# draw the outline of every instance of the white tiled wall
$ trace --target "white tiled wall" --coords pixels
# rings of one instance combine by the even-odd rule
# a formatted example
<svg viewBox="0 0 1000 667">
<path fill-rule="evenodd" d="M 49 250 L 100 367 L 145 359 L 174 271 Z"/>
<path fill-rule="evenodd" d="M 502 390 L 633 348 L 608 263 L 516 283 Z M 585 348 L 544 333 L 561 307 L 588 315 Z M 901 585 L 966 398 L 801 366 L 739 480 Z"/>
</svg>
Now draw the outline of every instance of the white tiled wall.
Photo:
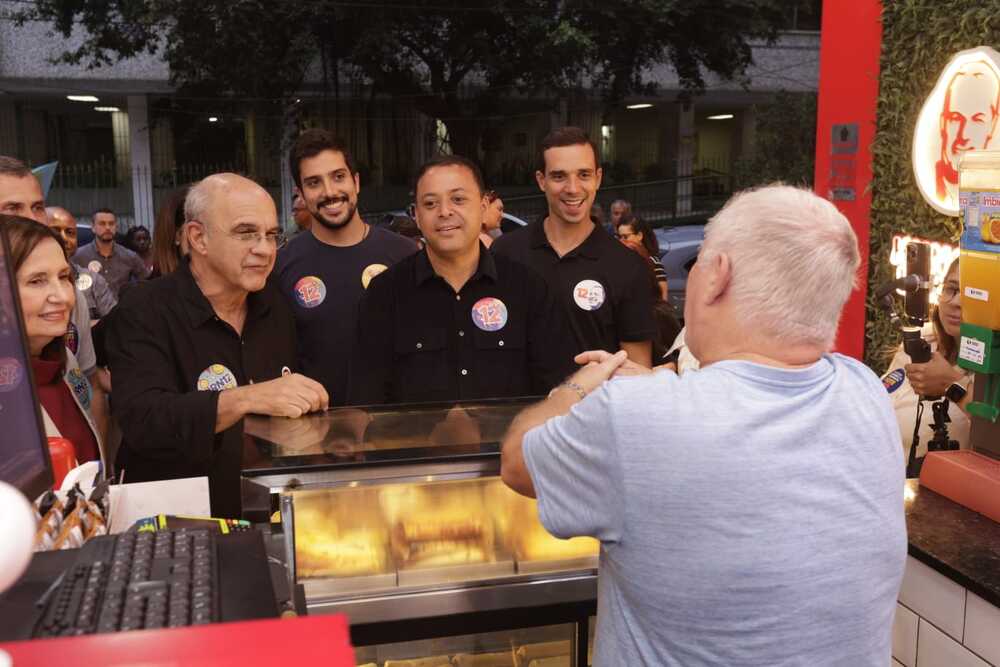
<svg viewBox="0 0 1000 667">
<path fill-rule="evenodd" d="M 1000 667 L 1000 609 L 987 602 L 919 561 L 909 557 L 899 597 L 893 628 L 892 667 Z"/>
<path fill-rule="evenodd" d="M 899 597 L 901 603 L 932 623 L 958 641 L 962 640 L 965 610 L 965 588 L 912 557 L 908 557 Z"/>
<path fill-rule="evenodd" d="M 966 618 L 964 639 L 963 643 L 970 649 L 991 663 L 1000 664 L 1000 610 L 973 593 L 969 592 L 967 598 Z"/>
<path fill-rule="evenodd" d="M 918 657 L 918 667 L 989 667 L 987 663 L 923 619 L 921 619 L 920 623 L 917 653 Z"/>
</svg>

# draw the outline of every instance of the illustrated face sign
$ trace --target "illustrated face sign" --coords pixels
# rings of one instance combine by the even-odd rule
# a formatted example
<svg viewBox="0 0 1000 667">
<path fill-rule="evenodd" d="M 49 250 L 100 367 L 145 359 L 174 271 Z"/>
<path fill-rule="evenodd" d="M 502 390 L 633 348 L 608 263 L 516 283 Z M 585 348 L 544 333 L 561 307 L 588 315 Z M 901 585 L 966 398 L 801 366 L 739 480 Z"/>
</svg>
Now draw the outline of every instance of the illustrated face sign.
<svg viewBox="0 0 1000 667">
<path fill-rule="evenodd" d="M 925 200 L 939 212 L 952 216 L 959 216 L 958 171 L 962 156 L 972 151 L 1000 150 L 1000 139 L 997 134 L 1000 111 L 1000 53 L 989 47 L 979 47 L 956 54 L 944 69 L 919 114 L 912 147 L 912 161 L 918 187 Z"/>
</svg>

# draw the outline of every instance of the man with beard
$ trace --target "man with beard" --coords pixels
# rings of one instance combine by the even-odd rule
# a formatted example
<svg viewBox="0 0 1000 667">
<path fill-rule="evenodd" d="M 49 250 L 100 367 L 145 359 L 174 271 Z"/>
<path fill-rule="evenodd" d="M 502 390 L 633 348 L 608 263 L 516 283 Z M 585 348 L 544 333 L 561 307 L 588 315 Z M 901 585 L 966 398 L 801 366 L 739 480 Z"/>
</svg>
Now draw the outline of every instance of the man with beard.
<svg viewBox="0 0 1000 667">
<path fill-rule="evenodd" d="M 372 277 L 416 251 L 415 243 L 385 229 L 370 226 L 363 221 L 357 209 L 360 181 L 346 144 L 325 129 L 310 129 L 300 135 L 290 153 L 290 169 L 298 191 L 314 221 L 309 230 L 298 235 L 280 252 L 272 279 L 291 306 L 296 320 L 299 362 L 304 374 L 321 382 L 328 392 L 331 405 L 345 405 L 350 360 L 354 351 L 358 304 Z"/>
<path fill-rule="evenodd" d="M 570 366 L 575 355 L 586 350 L 626 351 L 630 360 L 646 367 L 651 366 L 651 342 L 656 332 L 648 281 L 648 270 L 642 259 L 595 225 L 590 215 L 602 177 L 597 148 L 584 131 L 575 127 L 561 127 L 550 132 L 540 144 L 536 179 L 547 200 L 548 213 L 543 219 L 512 233 L 502 235 L 491 247 L 491 252 L 519 261 L 536 270 L 548 283 L 556 301 L 566 315 L 573 334 L 553 353 Z"/>
<path fill-rule="evenodd" d="M 74 263 L 104 277 L 116 298 L 120 298 L 121 287 L 133 280 L 141 280 L 147 278 L 149 273 L 145 264 L 137 254 L 115 242 L 115 236 L 117 232 L 117 219 L 115 213 L 109 209 L 103 208 L 98 210 L 92 215 L 93 229 L 95 236 L 93 241 L 79 249 L 71 258 Z"/>
<path fill-rule="evenodd" d="M 101 275 L 86 268 L 71 264 L 74 273 L 77 290 L 85 296 L 92 321 L 95 322 L 106 316 L 117 303 L 117 299 L 111 292 L 107 283 Z M 60 235 L 67 257 L 72 257 L 78 249 L 77 222 L 74 216 L 67 209 L 60 207 L 45 207 L 47 225 Z"/>
</svg>

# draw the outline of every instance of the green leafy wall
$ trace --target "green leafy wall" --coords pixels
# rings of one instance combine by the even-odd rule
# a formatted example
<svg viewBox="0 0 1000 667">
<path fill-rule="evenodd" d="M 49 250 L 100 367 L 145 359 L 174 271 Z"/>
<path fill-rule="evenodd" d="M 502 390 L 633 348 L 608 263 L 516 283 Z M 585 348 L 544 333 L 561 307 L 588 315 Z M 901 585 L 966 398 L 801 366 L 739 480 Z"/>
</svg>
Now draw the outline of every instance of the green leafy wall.
<svg viewBox="0 0 1000 667">
<path fill-rule="evenodd" d="M 982 45 L 1000 49 L 1000 0 L 883 0 L 883 37 L 876 134 L 872 148 L 874 176 L 872 190 L 870 261 L 868 279 L 869 295 L 867 304 L 865 361 L 879 373 L 887 366 L 885 351 L 899 343 L 899 333 L 890 326 L 888 318 L 876 308 L 871 295 L 876 287 L 892 277 L 888 261 L 892 236 L 901 232 L 936 241 L 957 242 L 960 229 L 957 219 L 941 215 L 924 202 L 917 188 L 910 161 L 912 137 L 920 107 L 947 63 L 955 52 Z"/>
</svg>

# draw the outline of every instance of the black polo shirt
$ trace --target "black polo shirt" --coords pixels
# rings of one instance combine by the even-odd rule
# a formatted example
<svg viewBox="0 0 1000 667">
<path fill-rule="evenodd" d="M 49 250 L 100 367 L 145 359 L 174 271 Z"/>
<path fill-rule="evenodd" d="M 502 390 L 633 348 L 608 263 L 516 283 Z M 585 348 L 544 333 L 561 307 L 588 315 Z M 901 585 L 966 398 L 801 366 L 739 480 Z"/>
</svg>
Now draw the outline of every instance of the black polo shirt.
<svg viewBox="0 0 1000 667">
<path fill-rule="evenodd" d="M 124 437 L 116 460 L 128 483 L 208 475 L 210 484 L 211 506 L 213 516 L 238 517 L 240 513 L 240 477 L 243 449 L 242 421 L 216 435 L 218 395 L 224 389 L 278 378 L 285 367 L 295 370 L 295 323 L 282 298 L 270 285 L 246 298 L 248 310 L 242 336 L 217 316 L 193 278 L 186 260 L 172 274 L 138 285 L 127 291 L 106 326 L 107 348 L 114 385 L 112 407 Z"/>
<path fill-rule="evenodd" d="M 368 233 L 360 243 L 346 247 L 331 246 L 320 241 L 310 232 L 301 233 L 279 252 L 272 278 L 295 316 L 300 367 L 305 375 L 323 384 L 328 392 L 331 406 L 345 405 L 348 380 L 348 360 L 353 356 L 357 322 L 358 305 L 371 279 L 380 272 L 416 251 L 417 247 L 413 241 L 382 228 L 368 227 Z"/>
<path fill-rule="evenodd" d="M 570 359 L 581 351 L 599 349 L 615 352 L 620 349 L 620 343 L 653 340 L 656 331 L 650 290 L 648 269 L 641 257 L 610 236 L 597 225 L 583 243 L 560 258 L 549 243 L 544 230 L 542 219 L 524 228 L 502 235 L 491 245 L 491 252 L 498 257 L 507 257 L 525 264 L 539 273 L 549 286 L 571 329 L 573 335 L 559 348 L 559 354 Z"/>
<path fill-rule="evenodd" d="M 568 333 L 560 312 L 556 308 L 544 281 L 533 271 L 504 257 L 494 257 L 481 244 L 478 268 L 458 293 L 442 278 L 435 273 L 425 250 L 405 259 L 372 281 L 360 305 L 358 353 L 352 360 L 350 403 L 362 404 L 463 400 L 502 397 L 542 395 L 563 379 L 573 368 L 551 353 Z"/>
</svg>

